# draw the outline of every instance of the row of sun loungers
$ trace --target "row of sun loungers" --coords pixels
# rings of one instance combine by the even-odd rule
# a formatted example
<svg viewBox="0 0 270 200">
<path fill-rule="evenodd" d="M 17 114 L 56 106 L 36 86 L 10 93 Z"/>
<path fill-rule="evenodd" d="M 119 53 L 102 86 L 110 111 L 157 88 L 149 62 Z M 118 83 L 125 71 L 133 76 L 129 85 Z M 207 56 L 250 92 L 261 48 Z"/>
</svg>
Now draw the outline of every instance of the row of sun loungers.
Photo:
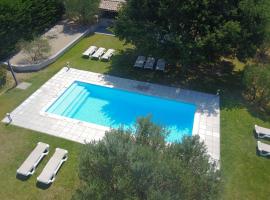
<svg viewBox="0 0 270 200">
<path fill-rule="evenodd" d="M 255 125 L 255 128 L 254 129 L 257 136 L 257 137 L 262 139 L 266 138 L 270 139 L 270 129 L 258 126 L 259 125 Z M 261 154 L 259 155 L 266 156 L 270 156 L 270 145 L 259 141 L 257 141 L 257 146 L 258 152 Z"/>
<path fill-rule="evenodd" d="M 56 148 L 55 152 L 46 165 L 41 173 L 37 178 L 38 183 L 39 182 L 47 185 L 54 182 L 55 178 L 56 175 L 61 166 L 67 159 L 67 157 L 68 151 L 63 149 L 57 148 Z M 37 166 L 41 161 L 49 152 L 49 145 L 41 142 L 39 142 L 35 148 L 29 155 L 22 165 L 18 168 L 17 173 L 19 175 L 28 176 L 34 174 L 35 170 Z"/>
<path fill-rule="evenodd" d="M 97 59 L 106 60 L 108 61 L 113 55 L 115 51 L 114 49 L 108 49 L 106 52 L 106 49 L 102 47 L 99 48 L 95 46 L 90 46 L 82 55 L 89 58 L 93 58 Z"/>
<path fill-rule="evenodd" d="M 135 62 L 134 67 L 139 68 L 152 69 L 150 70 L 154 69 L 154 65 L 156 70 L 163 71 L 165 70 L 166 63 L 164 59 L 158 59 L 157 62 L 155 67 L 155 64 L 155 59 L 152 57 L 148 57 L 147 59 L 143 56 L 138 56 L 137 60 Z"/>
</svg>

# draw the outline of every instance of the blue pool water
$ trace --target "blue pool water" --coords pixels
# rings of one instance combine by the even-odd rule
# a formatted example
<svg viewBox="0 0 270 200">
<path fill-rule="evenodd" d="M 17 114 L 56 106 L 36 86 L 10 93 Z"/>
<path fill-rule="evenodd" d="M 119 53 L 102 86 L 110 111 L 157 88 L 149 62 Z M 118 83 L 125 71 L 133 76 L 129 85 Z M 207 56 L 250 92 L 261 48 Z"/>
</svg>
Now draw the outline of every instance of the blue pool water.
<svg viewBox="0 0 270 200">
<path fill-rule="evenodd" d="M 154 122 L 163 126 L 165 126 L 169 129 L 171 133 L 166 139 L 169 142 L 181 141 L 182 135 L 192 135 L 192 132 L 194 117 L 196 106 L 194 105 L 152 96 L 150 96 L 128 91 L 100 86 L 82 82 L 76 81 L 47 109 L 46 112 L 55 114 L 70 118 L 92 123 L 108 127 L 117 128 L 123 125 L 126 127 L 132 127 L 137 117 L 151 115 Z"/>
</svg>

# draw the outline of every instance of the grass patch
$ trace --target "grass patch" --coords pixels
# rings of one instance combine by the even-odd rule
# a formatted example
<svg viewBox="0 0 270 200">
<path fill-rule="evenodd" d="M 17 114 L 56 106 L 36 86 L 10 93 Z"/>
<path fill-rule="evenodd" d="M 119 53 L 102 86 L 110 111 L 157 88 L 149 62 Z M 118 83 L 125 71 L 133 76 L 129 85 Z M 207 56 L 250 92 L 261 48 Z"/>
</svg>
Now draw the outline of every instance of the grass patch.
<svg viewBox="0 0 270 200">
<path fill-rule="evenodd" d="M 215 92 L 218 88 L 222 89 L 221 108 L 221 161 L 223 184 L 221 199 L 268 199 L 270 194 L 268 187 L 270 180 L 270 170 L 269 168 L 270 160 L 256 155 L 256 140 L 253 135 L 253 127 L 255 123 L 270 127 L 269 120 L 261 119 L 260 115 L 252 111 L 241 97 L 241 71 L 243 64 L 237 63 L 237 69 L 232 72 L 223 73 L 222 76 L 211 75 L 208 71 L 200 71 L 197 73 L 191 70 L 184 73 L 178 68 L 170 65 L 165 73 L 134 69 L 132 66 L 136 57 L 140 53 L 133 49 L 132 45 L 125 45 L 115 37 L 103 35 L 92 35 L 85 38 L 69 51 L 54 63 L 47 68 L 39 72 L 24 74 L 17 74 L 20 80 L 33 83 L 26 91 L 15 89 L 6 90 L 0 97 L 0 120 L 4 117 L 5 113 L 10 112 L 64 66 L 68 60 L 73 68 L 114 75 L 127 78 L 183 87 L 208 92 Z M 69 199 L 79 183 L 77 176 L 77 159 L 81 146 L 80 144 L 33 131 L 0 123 L 0 199 Z M 36 187 L 36 178 L 43 168 L 50 156 L 53 154 L 55 147 L 66 148 L 69 152 L 69 159 L 63 166 L 57 176 L 55 183 L 47 190 L 43 190 Z M 16 179 L 16 170 L 38 141 L 46 142 L 51 145 L 50 153 L 37 169 L 36 173 L 28 180 L 24 182 Z M 117 49 L 117 53 L 110 62 L 103 62 L 86 59 L 81 57 L 82 52 L 91 45 Z"/>
</svg>

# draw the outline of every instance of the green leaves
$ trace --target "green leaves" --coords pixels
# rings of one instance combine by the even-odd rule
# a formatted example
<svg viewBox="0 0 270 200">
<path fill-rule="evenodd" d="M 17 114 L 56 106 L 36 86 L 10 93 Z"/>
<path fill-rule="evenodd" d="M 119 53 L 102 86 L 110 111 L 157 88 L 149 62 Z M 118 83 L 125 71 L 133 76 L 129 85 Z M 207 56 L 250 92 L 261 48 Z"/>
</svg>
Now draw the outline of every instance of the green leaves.
<svg viewBox="0 0 270 200">
<path fill-rule="evenodd" d="M 150 117 L 138 119 L 134 131 L 121 129 L 109 131 L 101 141 L 87 144 L 82 151 L 80 157 L 79 172 L 79 176 L 82 182 L 80 187 L 74 195 L 72 199 L 154 199 L 211 199 L 215 198 L 218 192 L 219 180 L 219 174 L 215 169 L 215 165 L 209 163 L 209 157 L 206 153 L 206 149 L 203 143 L 200 142 L 198 137 L 184 137 L 182 143 L 170 144 L 165 144 L 166 130 L 152 123 Z"/>
<path fill-rule="evenodd" d="M 145 54 L 155 54 L 159 57 L 164 57 L 169 60 L 179 62 L 183 65 L 208 64 L 212 64 L 218 61 L 221 57 L 228 56 L 237 56 L 238 58 L 245 59 L 254 55 L 257 49 L 263 42 L 265 35 L 265 29 L 269 16 L 265 7 L 268 1 L 264 0 L 255 1 L 253 0 L 240 0 L 236 1 L 228 0 L 216 0 L 212 1 L 198 0 L 186 0 L 182 1 L 164 0 L 129 0 L 120 13 L 115 24 L 115 32 L 117 36 L 134 44 L 139 49 L 145 52 Z"/>
<path fill-rule="evenodd" d="M 246 98 L 260 109 L 266 112 L 270 113 L 270 65 L 248 65 L 245 70 L 243 80 L 243 82 L 246 88 Z"/>
<path fill-rule="evenodd" d="M 7 72 L 6 68 L 2 65 L 0 65 L 0 89 L 2 87 L 6 84 L 7 76 Z"/>
<path fill-rule="evenodd" d="M 66 14 L 68 17 L 74 20 L 77 20 L 84 24 L 92 23 L 96 14 L 98 14 L 99 8 L 100 0 L 64 0 L 64 2 Z"/>
</svg>

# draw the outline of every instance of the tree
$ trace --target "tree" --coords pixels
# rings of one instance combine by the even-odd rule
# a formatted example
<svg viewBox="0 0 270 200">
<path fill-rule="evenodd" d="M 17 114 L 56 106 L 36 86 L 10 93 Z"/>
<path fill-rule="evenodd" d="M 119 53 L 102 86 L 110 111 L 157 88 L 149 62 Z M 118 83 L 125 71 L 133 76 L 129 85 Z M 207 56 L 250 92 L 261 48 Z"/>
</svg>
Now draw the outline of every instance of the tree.
<svg viewBox="0 0 270 200">
<path fill-rule="evenodd" d="M 46 38 L 36 37 L 33 40 L 29 41 L 21 41 L 18 46 L 27 57 L 29 62 L 32 63 L 36 63 L 48 57 L 51 47 L 47 39 Z"/>
<path fill-rule="evenodd" d="M 206 152 L 206 148 L 204 144 L 200 142 L 198 137 L 183 137 L 182 143 L 166 144 L 165 139 L 168 133 L 166 130 L 152 123 L 149 118 L 142 118 L 137 120 L 135 127 L 135 131 L 121 129 L 108 131 L 102 141 L 96 142 L 92 142 L 84 146 L 80 155 L 79 172 L 79 177 L 81 181 L 81 185 L 74 195 L 73 199 L 142 199 L 160 199 L 164 200 L 177 199 L 216 199 L 219 188 L 219 172 L 215 169 L 215 164 L 209 162 L 209 157 Z"/>
<path fill-rule="evenodd" d="M 66 15 L 70 18 L 77 20 L 82 23 L 85 24 L 87 24 L 93 22 L 94 18 L 94 16 L 98 13 L 99 9 L 100 0 L 65 0 L 64 3 L 66 11 Z"/>
<path fill-rule="evenodd" d="M 123 7 L 120 12 L 115 24 L 115 32 L 120 38 L 132 43 L 147 53 L 163 56 L 169 60 L 176 61 L 185 66 L 189 65 L 208 64 L 215 64 L 220 58 L 229 56 L 236 57 L 242 60 L 254 56 L 258 47 L 262 44 L 266 33 L 265 27 L 269 18 L 269 12 L 265 7 L 269 5 L 268 0 L 214 0 L 210 1 L 200 0 L 184 0 L 180 1 L 170 0 L 129 0 Z"/>
<path fill-rule="evenodd" d="M 4 65 L 0 65 L 0 88 L 1 88 L 6 84 L 7 76 L 7 71 Z"/>
<path fill-rule="evenodd" d="M 270 22 L 267 26 L 266 33 L 266 35 L 261 45 L 260 45 L 256 55 L 256 58 L 257 62 L 266 63 L 270 60 L 266 59 L 269 57 L 270 43 Z M 270 8 L 269 9 L 270 11 Z"/>
<path fill-rule="evenodd" d="M 249 65 L 245 68 L 243 81 L 246 88 L 246 92 L 245 97 L 252 103 L 262 110 L 267 112 L 270 113 L 270 65 L 265 65 L 255 64 L 253 65 Z"/>
</svg>

